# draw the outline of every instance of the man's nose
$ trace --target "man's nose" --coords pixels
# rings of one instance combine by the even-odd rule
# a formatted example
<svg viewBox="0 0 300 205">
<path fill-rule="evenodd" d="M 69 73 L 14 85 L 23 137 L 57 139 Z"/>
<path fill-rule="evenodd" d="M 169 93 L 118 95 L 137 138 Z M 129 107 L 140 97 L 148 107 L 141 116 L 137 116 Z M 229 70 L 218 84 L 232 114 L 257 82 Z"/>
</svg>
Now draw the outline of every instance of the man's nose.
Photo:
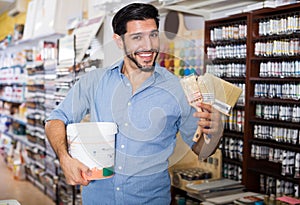
<svg viewBox="0 0 300 205">
<path fill-rule="evenodd" d="M 151 38 L 149 37 L 151 36 L 148 36 L 144 38 L 143 47 L 145 50 L 151 50 L 152 48 L 153 43 Z"/>
</svg>

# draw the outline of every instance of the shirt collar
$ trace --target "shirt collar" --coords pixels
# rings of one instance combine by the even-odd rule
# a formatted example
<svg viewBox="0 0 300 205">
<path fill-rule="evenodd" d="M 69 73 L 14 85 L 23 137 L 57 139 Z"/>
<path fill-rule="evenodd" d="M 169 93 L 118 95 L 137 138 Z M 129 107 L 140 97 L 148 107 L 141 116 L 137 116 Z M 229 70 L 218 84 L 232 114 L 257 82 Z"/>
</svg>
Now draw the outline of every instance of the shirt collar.
<svg viewBox="0 0 300 205">
<path fill-rule="evenodd" d="M 121 70 L 122 67 L 124 63 L 124 60 L 121 60 L 117 62 L 110 67 L 108 68 L 111 70 L 117 69 L 120 75 L 122 75 Z M 157 77 L 161 76 L 162 78 L 163 74 L 162 71 L 162 67 L 159 66 L 158 63 L 155 63 L 154 76 L 157 80 Z"/>
</svg>

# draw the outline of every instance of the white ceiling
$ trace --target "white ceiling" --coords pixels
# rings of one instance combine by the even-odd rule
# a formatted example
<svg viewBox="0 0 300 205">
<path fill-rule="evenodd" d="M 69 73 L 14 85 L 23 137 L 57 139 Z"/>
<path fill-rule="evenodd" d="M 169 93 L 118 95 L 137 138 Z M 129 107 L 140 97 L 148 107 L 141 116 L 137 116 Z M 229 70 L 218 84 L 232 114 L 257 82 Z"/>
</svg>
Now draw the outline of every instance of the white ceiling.
<svg viewBox="0 0 300 205">
<path fill-rule="evenodd" d="M 204 16 L 207 20 L 217 16 L 217 13 L 231 12 L 235 12 L 237 13 L 241 11 L 241 8 L 245 8 L 250 5 L 260 2 L 265 2 L 262 0 L 140 0 L 139 2 L 145 2 L 151 3 L 155 5 L 162 10 L 166 9 L 170 10 L 174 10 L 188 13 L 198 15 Z M 117 9 L 125 3 L 134 2 L 138 2 L 133 0 L 91 0 L 100 4 L 106 4 L 106 9 L 112 11 Z M 9 9 L 15 0 L 0 0 L 0 14 Z M 273 2 L 277 0 L 269 0 L 269 2 Z"/>
<path fill-rule="evenodd" d="M 0 14 L 1 14 L 9 9 L 11 5 L 16 1 L 14 0 L 0 0 Z"/>
<path fill-rule="evenodd" d="M 239 13 L 243 12 L 243 9 L 250 5 L 257 4 L 255 3 L 265 2 L 262 0 L 157 0 L 159 1 L 155 1 L 155 5 L 160 8 L 163 9 L 163 8 L 171 10 L 179 11 L 192 14 L 199 15 L 203 16 L 206 19 L 218 18 L 219 13 L 221 14 L 220 15 Z M 272 0 L 270 1 L 274 1 L 276 0 Z"/>
<path fill-rule="evenodd" d="M 203 16 L 206 19 L 211 19 L 224 17 L 224 16 L 243 12 L 250 6 L 258 3 L 261 4 L 264 2 L 274 3 L 280 0 L 137 0 L 139 1 L 131 0 L 91 0 L 96 7 L 100 5 L 104 7 L 107 12 L 114 12 L 123 6 L 131 2 L 139 2 L 150 3 L 154 5 L 159 8 L 161 13 L 165 11 L 172 10 L 178 11 L 191 14 Z"/>
</svg>

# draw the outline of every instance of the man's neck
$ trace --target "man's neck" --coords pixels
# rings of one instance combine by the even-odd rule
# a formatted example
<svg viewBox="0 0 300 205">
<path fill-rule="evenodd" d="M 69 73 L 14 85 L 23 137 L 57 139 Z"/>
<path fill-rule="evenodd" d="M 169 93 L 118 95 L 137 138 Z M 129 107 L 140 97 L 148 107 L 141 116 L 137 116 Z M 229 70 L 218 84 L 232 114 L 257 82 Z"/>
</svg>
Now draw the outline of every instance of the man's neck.
<svg viewBox="0 0 300 205">
<path fill-rule="evenodd" d="M 122 72 L 129 80 L 132 86 L 132 93 L 136 93 L 134 92 L 151 76 L 153 72 L 144 72 L 142 71 L 138 68 L 132 68 L 124 64 L 122 68 Z"/>
</svg>

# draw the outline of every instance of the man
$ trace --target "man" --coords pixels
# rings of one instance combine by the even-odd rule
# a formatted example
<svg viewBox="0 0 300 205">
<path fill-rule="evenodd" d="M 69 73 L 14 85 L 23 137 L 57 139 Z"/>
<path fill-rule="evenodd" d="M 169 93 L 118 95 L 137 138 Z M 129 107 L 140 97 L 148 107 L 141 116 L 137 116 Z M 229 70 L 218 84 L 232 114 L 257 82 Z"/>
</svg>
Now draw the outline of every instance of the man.
<svg viewBox="0 0 300 205">
<path fill-rule="evenodd" d="M 168 172 L 168 157 L 172 154 L 176 140 L 176 134 L 179 130 L 181 135 L 187 144 L 199 150 L 199 146 L 192 141 L 193 135 L 198 125 L 202 128 L 203 133 L 208 134 L 212 130 L 203 128 L 211 125 L 211 106 L 199 104 L 201 108 L 208 112 L 197 112 L 188 104 L 178 78 L 164 68 L 158 66 L 155 62 L 159 52 L 159 16 L 156 8 L 148 4 L 133 3 L 121 9 L 114 17 L 112 23 L 114 33 L 113 37 L 119 48 L 124 50 L 124 59 L 116 64 L 104 69 L 97 69 L 83 76 L 73 87 L 65 99 L 51 114 L 46 124 L 46 134 L 59 159 L 61 167 L 69 184 L 74 185 L 78 184 L 83 186 L 82 194 L 83 204 L 124 204 L 128 205 L 137 204 L 170 204 L 170 180 Z M 80 122 L 88 112 L 92 121 L 97 122 L 101 121 L 114 122 L 118 125 L 118 132 L 116 136 L 115 174 L 112 178 L 95 181 L 87 181 L 82 176 L 82 172 L 89 176 L 90 170 L 84 164 L 68 155 L 65 128 L 67 124 Z"/>
</svg>

